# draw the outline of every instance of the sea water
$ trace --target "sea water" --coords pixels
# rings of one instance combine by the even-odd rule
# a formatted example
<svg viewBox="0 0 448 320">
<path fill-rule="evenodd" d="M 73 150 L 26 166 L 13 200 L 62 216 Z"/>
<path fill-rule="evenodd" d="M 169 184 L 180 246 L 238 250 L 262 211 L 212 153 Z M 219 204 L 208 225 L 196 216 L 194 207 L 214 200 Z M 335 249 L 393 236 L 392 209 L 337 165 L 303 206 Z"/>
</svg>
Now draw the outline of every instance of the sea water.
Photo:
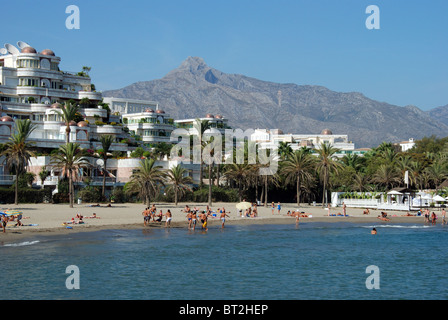
<svg viewBox="0 0 448 320">
<path fill-rule="evenodd" d="M 416 299 L 421 300 L 448 299 L 447 254 L 448 227 L 406 224 L 396 225 L 388 224 L 316 223 L 283 225 L 232 225 L 228 223 L 224 229 L 212 227 L 206 232 L 196 228 L 194 232 L 186 228 L 126 230 L 107 230 L 40 237 L 14 243 L 0 243 L 1 299 L 68 299 L 199 300 L 282 300 L 301 299 L 336 300 Z M 369 266 L 376 267 L 375 289 L 366 285 L 371 274 Z M 66 282 L 76 275 L 80 288 L 70 289 Z M 78 274 L 65 273 L 70 265 L 78 268 Z M 376 236 L 369 233 L 374 226 L 379 231 Z"/>
</svg>

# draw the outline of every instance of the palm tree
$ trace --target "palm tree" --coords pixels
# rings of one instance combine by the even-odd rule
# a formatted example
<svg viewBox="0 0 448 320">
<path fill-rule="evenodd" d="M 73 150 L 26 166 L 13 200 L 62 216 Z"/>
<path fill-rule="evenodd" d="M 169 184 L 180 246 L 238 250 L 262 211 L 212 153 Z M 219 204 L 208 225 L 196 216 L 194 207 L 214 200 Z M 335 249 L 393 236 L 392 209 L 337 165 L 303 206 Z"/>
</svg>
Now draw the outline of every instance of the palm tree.
<svg viewBox="0 0 448 320">
<path fill-rule="evenodd" d="M 131 177 L 129 188 L 129 192 L 135 191 L 139 192 L 142 198 L 145 202 L 148 207 L 150 206 L 150 198 L 156 194 L 159 190 L 160 186 L 164 186 L 165 174 L 161 166 L 155 166 L 155 160 L 151 158 L 152 159 L 144 158 L 140 163 L 140 165 L 136 172 L 135 171 Z"/>
<path fill-rule="evenodd" d="M 82 150 L 79 144 L 75 143 L 68 143 L 59 147 L 58 153 L 51 155 L 51 164 L 62 171 L 63 175 L 68 177 L 69 181 L 69 202 L 70 208 L 73 208 L 74 198 L 74 187 L 73 182 L 79 174 L 82 168 L 86 168 L 90 166 L 90 164 L 87 158 L 83 156 Z"/>
<path fill-rule="evenodd" d="M 3 146 L 3 150 L 0 155 L 5 157 L 6 164 L 10 171 L 14 169 L 16 174 L 15 187 L 15 205 L 18 205 L 18 182 L 19 178 L 26 170 L 26 168 L 31 157 L 36 155 L 31 151 L 30 152 L 31 144 L 27 140 L 36 127 L 29 119 L 25 120 L 16 120 L 15 124 L 16 126 L 16 132 L 12 134 L 7 143 Z"/>
<path fill-rule="evenodd" d="M 340 162 L 344 164 L 344 166 L 348 167 L 352 167 L 357 173 L 363 166 L 363 158 L 359 156 L 356 154 L 345 154 L 340 160 Z"/>
<path fill-rule="evenodd" d="M 384 186 L 387 189 L 391 189 L 394 185 L 398 184 L 401 180 L 399 176 L 399 173 L 395 166 L 391 164 L 386 165 L 384 165 L 386 164 L 380 165 L 373 176 L 372 180 L 377 183 Z"/>
<path fill-rule="evenodd" d="M 103 169 L 102 167 L 103 175 L 102 196 L 104 200 L 105 194 L 106 181 L 107 165 L 108 153 L 109 153 L 111 145 L 115 140 L 115 137 L 112 135 L 103 135 L 100 137 L 100 141 L 102 145 L 102 149 L 98 152 L 100 156 L 103 161 Z"/>
<path fill-rule="evenodd" d="M 367 189 L 367 185 L 369 184 L 370 180 L 367 174 L 366 174 L 359 172 L 354 174 L 353 180 L 352 187 L 356 190 L 360 192 L 366 191 Z"/>
<path fill-rule="evenodd" d="M 279 155 L 281 160 L 285 160 L 286 159 L 293 153 L 293 149 L 290 147 L 290 143 L 288 142 L 281 141 L 278 146 L 278 153 Z"/>
<path fill-rule="evenodd" d="M 166 177 L 168 181 L 171 185 L 167 189 L 167 191 L 174 191 L 175 199 L 175 207 L 178 203 L 178 195 L 182 196 L 186 190 L 192 190 L 188 185 L 193 183 L 192 177 L 184 175 L 189 172 L 186 168 L 182 168 L 180 164 L 172 168 L 167 171 Z"/>
<path fill-rule="evenodd" d="M 438 161 L 429 166 L 425 170 L 429 176 L 430 179 L 433 183 L 437 191 L 440 184 L 443 181 L 447 178 L 448 174 L 448 173 L 447 169 L 445 165 Z"/>
<path fill-rule="evenodd" d="M 322 206 L 326 205 L 328 202 L 327 192 L 327 188 L 329 183 L 330 174 L 333 172 L 337 173 L 338 169 L 342 167 L 339 162 L 335 161 L 334 156 L 340 149 L 334 148 L 329 142 L 323 142 L 317 150 L 318 156 L 316 167 L 323 185 L 323 193 Z"/>
<path fill-rule="evenodd" d="M 239 200 L 241 201 L 243 193 L 248 185 L 252 175 L 255 174 L 254 166 L 247 164 L 237 164 L 233 163 L 231 164 L 227 164 L 225 168 L 225 176 L 230 180 L 236 181 L 238 185 Z"/>
<path fill-rule="evenodd" d="M 314 162 L 312 156 L 308 152 L 301 150 L 297 150 L 297 151 L 289 155 L 287 159 L 282 163 L 281 169 L 281 173 L 285 175 L 286 179 L 286 183 L 295 182 L 296 184 L 297 205 L 300 206 L 301 185 L 301 181 L 312 178 L 311 170 L 312 170 L 314 166 Z"/>
<path fill-rule="evenodd" d="M 55 111 L 62 119 L 65 123 L 66 127 L 66 143 L 67 145 L 70 141 L 70 133 L 71 131 L 70 126 L 70 122 L 74 120 L 77 116 L 78 108 L 79 108 L 76 104 L 72 103 L 66 103 L 61 109 L 61 111 L 55 110 Z"/>
<path fill-rule="evenodd" d="M 170 152 L 173 145 L 165 143 L 166 142 L 161 142 L 156 145 L 154 149 L 154 155 L 160 160 L 162 160 L 166 155 L 170 155 Z"/>
<path fill-rule="evenodd" d="M 39 171 L 39 176 L 41 180 L 41 188 L 44 189 L 44 182 L 47 177 L 50 176 L 51 172 L 47 170 L 48 169 L 44 166 L 42 166 L 40 173 Z"/>
<path fill-rule="evenodd" d="M 200 172 L 200 188 L 202 188 L 203 184 L 203 169 L 202 162 L 203 164 L 202 155 L 202 151 L 205 146 L 205 142 L 202 139 L 203 135 L 207 130 L 211 129 L 211 124 L 208 120 L 204 120 L 196 119 L 193 127 L 196 131 L 197 135 L 198 135 L 201 146 L 201 151 Z"/>
</svg>

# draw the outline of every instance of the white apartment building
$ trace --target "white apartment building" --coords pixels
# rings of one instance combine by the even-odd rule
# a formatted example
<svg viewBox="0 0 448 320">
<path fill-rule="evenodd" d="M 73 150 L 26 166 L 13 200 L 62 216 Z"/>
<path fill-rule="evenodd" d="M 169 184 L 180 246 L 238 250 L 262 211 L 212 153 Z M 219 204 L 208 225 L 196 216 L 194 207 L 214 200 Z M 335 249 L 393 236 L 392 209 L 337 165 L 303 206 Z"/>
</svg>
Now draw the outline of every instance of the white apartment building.
<svg viewBox="0 0 448 320">
<path fill-rule="evenodd" d="M 341 151 L 335 156 L 342 156 L 349 153 L 356 153 L 354 142 L 349 141 L 348 135 L 334 135 L 331 130 L 325 129 L 319 134 L 285 134 L 279 129 L 272 130 L 262 129 L 256 129 L 252 135 L 251 140 L 259 144 L 261 148 L 270 149 L 278 148 L 279 142 L 289 143 L 289 144 L 293 151 L 297 150 L 303 147 L 314 149 L 318 149 L 322 143 L 329 143 L 334 147 L 339 149 Z"/>
</svg>

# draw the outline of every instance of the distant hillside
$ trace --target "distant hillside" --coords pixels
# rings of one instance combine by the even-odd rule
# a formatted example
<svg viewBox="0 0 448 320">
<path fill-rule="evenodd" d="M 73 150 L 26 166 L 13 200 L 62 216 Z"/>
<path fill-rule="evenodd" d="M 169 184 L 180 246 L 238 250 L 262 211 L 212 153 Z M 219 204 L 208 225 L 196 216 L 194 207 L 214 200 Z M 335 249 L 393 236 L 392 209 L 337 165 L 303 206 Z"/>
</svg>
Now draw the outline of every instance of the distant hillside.
<svg viewBox="0 0 448 320">
<path fill-rule="evenodd" d="M 433 119 L 437 120 L 442 123 L 446 125 L 448 125 L 448 105 L 446 105 L 444 106 L 438 107 L 427 111 L 428 115 L 432 117 Z"/>
<path fill-rule="evenodd" d="M 161 108 L 177 119 L 202 117 L 209 113 L 220 114 L 229 119 L 229 124 L 234 128 L 254 128 L 281 129 L 286 133 L 306 134 L 310 133 L 317 134 L 327 127 L 335 134 L 347 134 L 357 147 L 375 147 L 384 141 L 397 142 L 413 138 L 418 139 L 428 135 L 448 136 L 448 124 L 434 119 L 427 113 L 414 106 L 400 107 L 370 99 L 359 93 L 354 92 L 346 93 L 335 92 L 320 86 L 272 83 L 236 74 L 227 74 L 208 66 L 201 57 L 189 57 L 178 67 L 161 79 L 135 83 L 121 89 L 102 92 L 105 97 L 130 98 L 158 101 Z"/>
</svg>

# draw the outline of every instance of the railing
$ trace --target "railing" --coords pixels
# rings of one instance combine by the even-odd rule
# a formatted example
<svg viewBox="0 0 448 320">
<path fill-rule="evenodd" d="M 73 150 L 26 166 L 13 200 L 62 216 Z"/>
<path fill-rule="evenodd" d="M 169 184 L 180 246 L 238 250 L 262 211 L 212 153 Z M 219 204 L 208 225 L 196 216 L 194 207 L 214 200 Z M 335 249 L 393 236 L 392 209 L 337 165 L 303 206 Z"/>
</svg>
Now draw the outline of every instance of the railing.
<svg viewBox="0 0 448 320">
<path fill-rule="evenodd" d="M 90 177 L 89 179 L 91 184 L 103 183 L 103 177 Z M 116 182 L 116 178 L 110 177 L 106 177 L 106 184 L 109 183 L 114 183 Z"/>
<path fill-rule="evenodd" d="M 0 185 L 12 185 L 16 178 L 16 175 L 0 175 Z"/>
</svg>

